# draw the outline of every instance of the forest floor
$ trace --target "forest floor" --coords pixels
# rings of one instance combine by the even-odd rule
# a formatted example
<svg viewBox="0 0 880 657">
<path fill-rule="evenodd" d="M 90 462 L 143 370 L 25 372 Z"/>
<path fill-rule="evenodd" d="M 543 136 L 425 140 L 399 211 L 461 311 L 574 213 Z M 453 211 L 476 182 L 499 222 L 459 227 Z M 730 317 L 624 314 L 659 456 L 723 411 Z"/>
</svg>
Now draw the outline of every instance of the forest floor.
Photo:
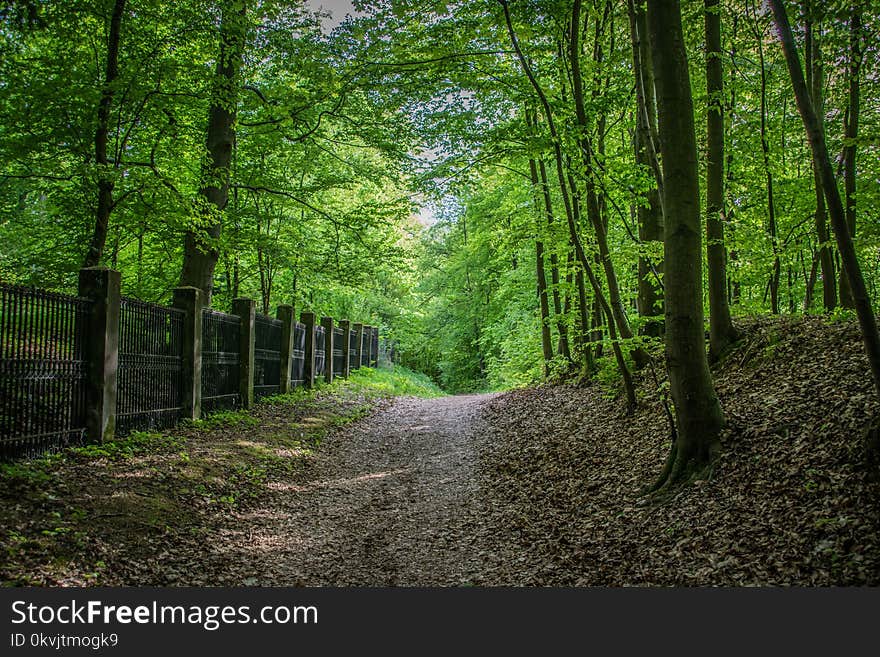
<svg viewBox="0 0 880 657">
<path fill-rule="evenodd" d="M 743 321 L 746 337 L 715 370 L 716 383 L 728 420 L 722 456 L 711 477 L 659 501 L 645 498 L 638 491 L 658 474 L 669 446 L 665 416 L 647 379 L 640 381 L 641 407 L 628 416 L 613 385 L 553 385 L 492 395 L 388 399 L 357 386 L 260 404 L 251 414 L 234 414 L 158 436 L 141 435 L 118 445 L 84 449 L 31 465 L 7 466 L 0 479 L 0 578 L 8 584 L 306 585 L 880 585 L 880 469 L 876 447 L 863 440 L 863 427 L 880 413 L 855 324 L 812 318 Z"/>
</svg>

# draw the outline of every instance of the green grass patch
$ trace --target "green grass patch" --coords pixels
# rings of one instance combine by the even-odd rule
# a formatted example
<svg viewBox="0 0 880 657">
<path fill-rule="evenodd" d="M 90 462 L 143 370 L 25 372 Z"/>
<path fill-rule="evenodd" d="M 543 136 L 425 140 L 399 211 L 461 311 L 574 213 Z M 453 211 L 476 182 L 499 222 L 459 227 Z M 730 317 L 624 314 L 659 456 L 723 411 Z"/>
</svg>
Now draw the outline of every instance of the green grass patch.
<svg viewBox="0 0 880 657">
<path fill-rule="evenodd" d="M 439 387 L 424 374 L 415 372 L 399 365 L 395 365 L 391 368 L 364 368 L 354 371 L 348 380 L 340 380 L 338 385 L 353 389 L 363 393 L 368 396 L 382 397 L 405 396 L 413 396 L 427 398 L 439 397 L 445 394 Z"/>
</svg>

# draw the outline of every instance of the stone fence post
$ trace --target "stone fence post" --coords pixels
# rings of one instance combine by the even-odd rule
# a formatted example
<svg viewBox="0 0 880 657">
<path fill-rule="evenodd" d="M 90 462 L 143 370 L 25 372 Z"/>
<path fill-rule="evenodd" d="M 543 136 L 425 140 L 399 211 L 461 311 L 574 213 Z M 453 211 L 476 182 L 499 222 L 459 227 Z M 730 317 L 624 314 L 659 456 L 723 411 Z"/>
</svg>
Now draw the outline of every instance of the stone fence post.
<svg viewBox="0 0 880 657">
<path fill-rule="evenodd" d="M 202 383 L 202 334 L 204 295 L 200 289 L 193 287 L 180 287 L 174 289 L 172 306 L 185 312 L 183 329 L 182 366 L 181 417 L 187 419 L 199 419 L 201 415 Z"/>
<path fill-rule="evenodd" d="M 89 440 L 99 443 L 112 440 L 115 430 L 118 362 L 121 272 L 101 267 L 81 268 L 79 275 L 78 296 L 90 299 L 92 303 L 83 340 L 88 375 L 86 395 L 87 402 L 86 429 Z"/>
</svg>

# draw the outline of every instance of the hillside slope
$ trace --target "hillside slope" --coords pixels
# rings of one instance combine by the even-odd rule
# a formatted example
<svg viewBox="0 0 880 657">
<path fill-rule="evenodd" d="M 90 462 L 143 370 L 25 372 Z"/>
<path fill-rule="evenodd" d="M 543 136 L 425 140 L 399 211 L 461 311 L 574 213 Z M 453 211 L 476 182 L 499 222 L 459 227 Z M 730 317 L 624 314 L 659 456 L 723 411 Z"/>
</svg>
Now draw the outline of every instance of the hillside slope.
<svg viewBox="0 0 880 657">
<path fill-rule="evenodd" d="M 664 585 L 851 585 L 880 583 L 880 482 L 863 437 L 869 419 L 880 414 L 856 325 L 811 318 L 750 320 L 744 327 L 748 335 L 715 371 L 717 387 L 728 421 L 721 458 L 711 480 L 687 488 L 662 504 L 647 504 L 637 491 L 659 473 L 669 445 L 667 423 L 658 402 L 646 399 L 634 415 L 626 417 L 620 400 L 611 400 L 596 383 L 585 389 L 570 385 L 516 391 L 498 397 L 486 405 L 485 419 L 496 435 L 485 447 L 482 460 L 489 495 L 496 498 L 494 526 L 508 527 L 511 555 L 525 550 L 529 556 L 516 579 L 521 584 L 615 585 L 659 584 Z M 499 559 L 498 572 L 511 566 Z"/>
</svg>

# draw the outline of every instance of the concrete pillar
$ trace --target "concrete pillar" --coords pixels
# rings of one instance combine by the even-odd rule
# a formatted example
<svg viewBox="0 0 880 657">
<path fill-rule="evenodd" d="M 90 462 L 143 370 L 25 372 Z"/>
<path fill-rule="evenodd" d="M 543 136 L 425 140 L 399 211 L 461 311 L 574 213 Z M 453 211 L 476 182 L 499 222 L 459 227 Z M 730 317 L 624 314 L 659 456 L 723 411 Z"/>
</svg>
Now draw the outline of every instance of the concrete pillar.
<svg viewBox="0 0 880 657">
<path fill-rule="evenodd" d="M 304 382 L 303 384 L 305 388 L 313 388 L 315 383 L 315 323 L 316 317 L 313 312 L 302 312 L 300 318 L 300 322 L 305 325 L 305 345 L 304 368 Z"/>
<path fill-rule="evenodd" d="M 254 400 L 255 356 L 255 300 L 240 298 L 233 300 L 232 313 L 240 318 L 239 369 L 239 391 L 242 409 L 252 407 Z"/>
<path fill-rule="evenodd" d="M 323 316 L 320 324 L 324 327 L 325 333 L 325 366 L 324 381 L 329 384 L 333 382 L 333 362 L 334 340 L 334 321 L 332 317 Z"/>
<path fill-rule="evenodd" d="M 339 324 L 342 331 L 342 344 L 343 362 L 342 375 L 344 378 L 348 378 L 350 374 L 350 345 L 351 325 L 349 320 L 340 320 Z"/>
<path fill-rule="evenodd" d="M 98 443 L 112 440 L 115 431 L 119 334 L 121 277 L 120 272 L 101 267 L 80 269 L 78 292 L 79 296 L 91 299 L 92 303 L 83 340 L 87 372 L 87 392 L 86 430 L 89 441 Z"/>
<path fill-rule="evenodd" d="M 277 309 L 276 316 L 282 323 L 281 335 L 280 368 L 280 393 L 284 394 L 293 390 L 291 382 L 291 377 L 293 358 L 293 351 L 295 327 L 294 311 L 292 305 L 280 305 Z"/>
<path fill-rule="evenodd" d="M 360 368 L 363 361 L 362 354 L 364 326 L 362 323 L 354 323 L 355 343 L 357 347 L 357 354 L 352 365 L 352 369 L 356 369 Z"/>
<path fill-rule="evenodd" d="M 202 334 L 204 295 L 200 289 L 193 287 L 180 287 L 174 289 L 172 306 L 184 311 L 182 370 L 181 417 L 187 419 L 199 419 L 201 415 L 202 385 Z"/>
</svg>

